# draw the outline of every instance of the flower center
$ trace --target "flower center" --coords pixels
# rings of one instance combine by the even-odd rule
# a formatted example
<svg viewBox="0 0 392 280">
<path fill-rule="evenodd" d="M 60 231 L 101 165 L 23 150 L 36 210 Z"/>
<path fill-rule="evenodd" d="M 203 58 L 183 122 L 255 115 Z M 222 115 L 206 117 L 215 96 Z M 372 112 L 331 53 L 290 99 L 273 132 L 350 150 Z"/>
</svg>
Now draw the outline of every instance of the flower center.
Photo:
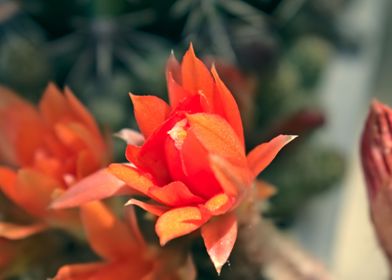
<svg viewBox="0 0 392 280">
<path fill-rule="evenodd" d="M 184 119 L 175 124 L 172 129 L 167 132 L 170 137 L 174 142 L 174 144 L 177 149 L 181 149 L 182 146 L 187 135 L 187 131 L 185 129 L 186 124 L 187 126 L 187 121 L 188 120 Z"/>
</svg>

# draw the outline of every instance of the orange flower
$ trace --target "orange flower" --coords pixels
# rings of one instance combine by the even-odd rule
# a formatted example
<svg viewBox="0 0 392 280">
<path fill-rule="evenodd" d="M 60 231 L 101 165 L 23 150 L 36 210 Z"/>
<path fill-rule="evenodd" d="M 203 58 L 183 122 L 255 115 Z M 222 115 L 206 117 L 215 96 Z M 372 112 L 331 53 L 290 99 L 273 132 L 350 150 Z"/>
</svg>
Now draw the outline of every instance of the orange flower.
<svg viewBox="0 0 392 280">
<path fill-rule="evenodd" d="M 0 223 L 0 236 L 11 239 L 20 239 L 44 229 L 47 224 L 69 227 L 77 225 L 78 220 L 76 211 L 60 211 L 48 210 L 48 206 L 54 197 L 62 193 L 75 182 L 106 165 L 109 157 L 108 148 L 93 118 L 67 87 L 64 96 L 56 86 L 49 84 L 37 108 L 28 103 L 6 88 L 0 87 L 0 159 L 6 164 L 15 166 L 18 170 L 0 165 L 0 189 L 10 200 L 38 220 L 37 224 L 29 225 L 25 227 L 6 223 Z"/>
<path fill-rule="evenodd" d="M 227 260 L 234 245 L 237 234 L 237 217 L 233 211 L 241 202 L 251 188 L 255 178 L 273 159 L 282 147 L 295 137 L 281 135 L 268 142 L 258 146 L 246 156 L 242 123 L 237 105 L 232 95 L 221 80 L 214 67 L 209 71 L 195 55 L 191 45 L 180 65 L 172 55 L 169 60 L 166 73 L 170 105 L 155 96 L 141 96 L 131 95 L 136 120 L 146 140 L 142 146 L 128 144 L 126 154 L 130 164 L 111 164 L 109 168 L 110 172 L 126 183 L 129 187 L 150 198 L 153 202 L 148 202 L 132 199 L 127 203 L 136 205 L 157 216 L 156 230 L 162 246 L 172 239 L 188 234 L 200 228 L 208 252 L 218 272 Z M 95 187 L 102 191 L 106 186 L 93 186 L 87 180 L 79 184 L 54 203 L 57 208 L 74 206 L 89 200 L 89 196 L 98 197 L 93 194 Z M 101 192 L 101 198 L 110 196 L 122 185 L 119 184 Z"/>
<path fill-rule="evenodd" d="M 113 214 L 103 203 L 97 202 L 92 202 L 86 204 L 81 207 L 81 214 L 82 220 L 90 245 L 95 252 L 104 259 L 104 261 L 82 264 L 67 265 L 60 268 L 54 279 L 57 280 L 95 280 L 114 279 L 118 280 L 141 279 L 150 280 L 157 279 L 168 280 L 183 279 L 180 274 L 185 274 L 187 279 L 191 280 L 195 278 L 195 273 L 192 261 L 188 256 L 185 261 L 172 254 L 168 255 L 163 258 L 162 253 L 153 250 L 147 246 L 139 230 L 134 212 L 132 207 L 127 207 L 126 221 L 120 221 Z"/>
</svg>

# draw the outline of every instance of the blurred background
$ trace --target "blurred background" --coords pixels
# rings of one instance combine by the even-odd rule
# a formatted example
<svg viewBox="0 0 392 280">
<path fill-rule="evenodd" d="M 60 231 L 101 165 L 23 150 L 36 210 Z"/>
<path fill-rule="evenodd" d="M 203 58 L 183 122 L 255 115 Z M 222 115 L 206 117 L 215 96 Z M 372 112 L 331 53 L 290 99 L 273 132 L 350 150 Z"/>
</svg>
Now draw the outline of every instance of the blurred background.
<svg viewBox="0 0 392 280">
<path fill-rule="evenodd" d="M 289 232 L 326 265 L 338 279 L 386 279 L 387 269 L 374 237 L 368 216 L 365 188 L 359 163 L 358 144 L 363 123 L 370 100 L 375 97 L 392 105 L 392 81 L 389 76 L 392 69 L 392 2 L 387 0 L 105 0 L 24 0 L 14 1 L 0 0 L 0 83 L 8 86 L 33 102 L 39 99 L 48 81 L 54 81 L 61 86 L 68 85 L 93 113 L 103 127 L 113 132 L 125 127 L 136 128 L 128 93 L 153 93 L 166 98 L 164 67 L 171 50 L 180 58 L 192 41 L 197 54 L 208 64 L 215 63 L 220 74 L 237 99 L 244 123 L 248 149 L 278 133 L 295 134 L 301 136 L 261 176 L 276 187 L 278 192 L 265 208 L 264 215 Z M 123 146 L 116 142 L 116 161 L 123 160 Z"/>
</svg>

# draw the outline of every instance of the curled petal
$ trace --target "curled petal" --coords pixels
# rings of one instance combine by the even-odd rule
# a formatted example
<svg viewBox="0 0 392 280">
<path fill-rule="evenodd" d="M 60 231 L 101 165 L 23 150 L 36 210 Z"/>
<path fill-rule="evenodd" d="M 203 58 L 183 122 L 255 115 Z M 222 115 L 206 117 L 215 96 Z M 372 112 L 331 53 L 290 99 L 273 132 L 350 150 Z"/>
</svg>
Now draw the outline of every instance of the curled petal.
<svg viewBox="0 0 392 280">
<path fill-rule="evenodd" d="M 219 275 L 222 268 L 225 263 L 230 255 L 237 237 L 237 230 L 238 228 L 236 216 L 232 213 L 229 213 L 223 216 L 220 216 L 210 221 L 201 228 L 201 234 L 203 238 L 208 253 Z"/>
<path fill-rule="evenodd" d="M 75 184 L 66 192 L 52 203 L 50 207 L 56 209 L 69 208 L 79 206 L 85 203 L 110 197 L 117 195 L 130 194 L 135 194 L 135 192 L 130 188 L 121 180 L 119 179 L 106 169 L 102 169 L 83 179 Z"/>
<path fill-rule="evenodd" d="M 130 94 L 131 99 L 134 106 L 134 112 L 136 120 L 141 131 L 147 139 L 153 132 L 156 129 L 162 124 L 167 117 L 170 111 L 170 107 L 161 99 L 155 96 L 139 96 Z"/>
<path fill-rule="evenodd" d="M 136 199 L 129 199 L 125 205 L 126 206 L 131 205 L 135 205 L 156 216 L 160 216 L 169 210 L 169 208 L 165 206 L 160 205 L 151 203 L 147 203 Z"/>
<path fill-rule="evenodd" d="M 143 144 L 145 140 L 144 136 L 139 132 L 135 130 L 131 129 L 128 129 L 124 128 L 113 135 L 121 139 L 126 143 L 129 145 L 134 145 L 139 146 Z"/>
<path fill-rule="evenodd" d="M 211 216 L 203 209 L 196 207 L 183 207 L 181 208 L 176 208 L 168 211 L 159 217 L 156 223 L 155 229 L 160 241 L 161 246 L 163 246 L 169 241 L 175 238 L 185 235 L 194 231 L 201 227 Z"/>
<path fill-rule="evenodd" d="M 48 226 L 46 224 L 40 223 L 29 225 L 21 225 L 3 222 L 0 222 L 0 237 L 11 240 L 18 240 L 26 238 L 30 236 L 41 232 L 47 229 Z"/>
<path fill-rule="evenodd" d="M 200 142 L 209 152 L 217 154 L 223 157 L 244 162 L 244 148 L 232 127 L 221 117 L 216 115 L 203 113 L 199 113 L 186 116 L 190 124 L 190 128 Z"/>
<path fill-rule="evenodd" d="M 131 166 L 124 164 L 111 164 L 108 169 L 111 173 L 130 187 L 139 192 L 143 194 L 148 195 L 149 188 L 155 185 L 151 179 L 147 175 L 142 173 Z"/>
<path fill-rule="evenodd" d="M 148 191 L 149 195 L 156 200 L 163 204 L 176 207 L 190 205 L 196 205 L 203 202 L 202 198 L 192 193 L 185 184 L 179 181 L 174 181 L 165 186 L 161 187 L 152 186 Z"/>
<path fill-rule="evenodd" d="M 249 166 L 252 171 L 254 178 L 267 167 L 272 161 L 283 147 L 297 137 L 292 135 L 279 135 L 267 143 L 263 143 L 254 148 L 247 156 Z"/>
<path fill-rule="evenodd" d="M 229 211 L 234 204 L 234 199 L 226 194 L 225 193 L 221 193 L 214 196 L 205 203 L 204 205 L 209 212 L 213 215 L 221 215 Z"/>
</svg>

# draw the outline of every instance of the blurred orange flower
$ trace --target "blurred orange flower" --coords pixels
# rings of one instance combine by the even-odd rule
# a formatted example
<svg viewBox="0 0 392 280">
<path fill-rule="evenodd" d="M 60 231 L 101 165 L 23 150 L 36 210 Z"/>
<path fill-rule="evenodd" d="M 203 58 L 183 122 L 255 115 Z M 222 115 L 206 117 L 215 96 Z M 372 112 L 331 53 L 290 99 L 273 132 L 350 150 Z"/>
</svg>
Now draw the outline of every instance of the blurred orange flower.
<svg viewBox="0 0 392 280">
<path fill-rule="evenodd" d="M 78 214 L 74 211 L 59 211 L 49 210 L 48 206 L 54 197 L 59 195 L 77 181 L 107 164 L 110 156 L 108 146 L 98 128 L 94 119 L 67 87 L 63 95 L 54 84 L 49 84 L 37 108 L 32 105 L 7 88 L 0 87 L 0 159 L 4 165 L 0 167 L 0 189 L 8 199 L 24 210 L 37 220 L 34 224 L 25 226 L 8 223 L 0 222 L 0 237 L 11 239 L 21 239 L 44 229 L 49 225 L 71 228 L 78 226 Z"/>
<path fill-rule="evenodd" d="M 174 254 L 166 255 L 164 258 L 161 253 L 148 247 L 143 238 L 139 230 L 134 212 L 132 207 L 126 207 L 127 214 L 125 222 L 117 219 L 111 211 L 101 202 L 91 202 L 81 206 L 81 216 L 87 237 L 91 248 L 105 260 L 91 263 L 67 265 L 60 268 L 54 280 L 85 280 L 92 279 L 96 280 L 113 279 L 122 280 L 137 279 L 150 280 L 157 279 L 168 280 L 187 279 L 191 280 L 195 278 L 195 272 L 192 260 L 188 257 L 186 258 L 179 258 Z M 177 251 L 176 254 L 179 255 L 183 252 Z"/>
<path fill-rule="evenodd" d="M 154 96 L 141 96 L 131 95 L 136 120 L 140 129 L 146 140 L 142 146 L 128 144 L 126 154 L 129 164 L 110 164 L 109 171 L 133 189 L 152 200 L 148 202 L 132 199 L 127 203 L 136 205 L 157 216 L 156 231 L 162 246 L 172 239 L 188 234 L 200 228 L 209 255 L 219 274 L 230 254 L 237 236 L 237 216 L 233 211 L 249 192 L 257 175 L 268 166 L 283 146 L 292 140 L 293 136 L 280 135 L 268 142 L 257 146 L 246 157 L 242 123 L 238 107 L 232 95 L 220 78 L 214 67 L 209 71 L 206 67 L 195 55 L 191 45 L 180 65 L 173 55 L 169 58 L 166 73 L 170 104 Z M 122 188 L 121 184 L 107 188 L 101 185 L 97 187 L 92 184 L 90 179 L 81 182 L 52 205 L 58 208 L 74 206 L 98 197 L 94 193 L 94 188 L 108 190 L 100 192 L 102 198 L 118 193 L 117 189 Z"/>
</svg>

